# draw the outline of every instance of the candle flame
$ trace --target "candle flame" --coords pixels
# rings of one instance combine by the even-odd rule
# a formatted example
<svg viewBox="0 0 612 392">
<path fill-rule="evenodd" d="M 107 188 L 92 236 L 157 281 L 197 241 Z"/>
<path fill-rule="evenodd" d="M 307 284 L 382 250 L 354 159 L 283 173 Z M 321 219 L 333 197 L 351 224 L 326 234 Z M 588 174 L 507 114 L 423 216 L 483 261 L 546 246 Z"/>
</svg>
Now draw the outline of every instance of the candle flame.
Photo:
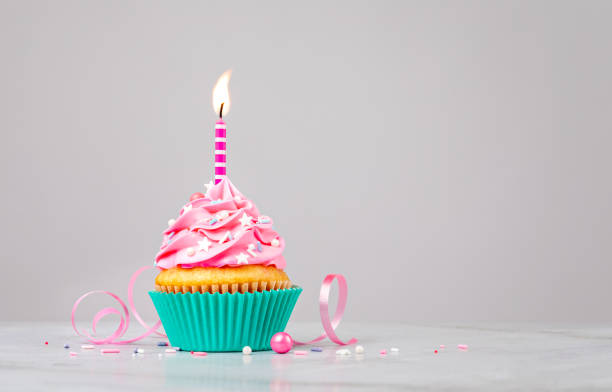
<svg viewBox="0 0 612 392">
<path fill-rule="evenodd" d="M 229 88 L 228 86 L 231 75 L 232 70 L 226 70 L 219 78 L 213 90 L 212 98 L 214 111 L 218 116 L 220 113 L 221 104 L 223 104 L 223 114 L 224 116 L 228 114 L 230 109 L 230 101 Z"/>
</svg>

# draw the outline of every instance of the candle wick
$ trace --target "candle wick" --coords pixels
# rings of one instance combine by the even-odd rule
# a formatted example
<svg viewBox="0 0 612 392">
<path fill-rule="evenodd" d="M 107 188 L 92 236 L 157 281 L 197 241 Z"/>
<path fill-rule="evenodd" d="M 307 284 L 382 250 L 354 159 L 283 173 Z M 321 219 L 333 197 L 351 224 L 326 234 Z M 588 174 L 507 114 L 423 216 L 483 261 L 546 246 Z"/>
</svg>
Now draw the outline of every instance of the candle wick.
<svg viewBox="0 0 612 392">
<path fill-rule="evenodd" d="M 223 109 L 224 103 L 222 102 L 220 106 L 220 112 L 219 114 L 221 120 L 223 116 Z"/>
</svg>

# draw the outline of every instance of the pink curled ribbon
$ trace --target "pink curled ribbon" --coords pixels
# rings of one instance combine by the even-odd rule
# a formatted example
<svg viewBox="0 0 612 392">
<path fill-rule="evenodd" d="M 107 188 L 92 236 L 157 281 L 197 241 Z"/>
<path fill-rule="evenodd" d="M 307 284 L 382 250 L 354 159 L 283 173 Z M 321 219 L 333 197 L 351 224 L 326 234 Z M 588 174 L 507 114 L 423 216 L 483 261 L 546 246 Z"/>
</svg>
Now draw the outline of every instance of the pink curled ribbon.
<svg viewBox="0 0 612 392">
<path fill-rule="evenodd" d="M 161 324 L 160 319 L 152 326 L 147 325 L 136 310 L 133 300 L 133 287 L 139 275 L 144 271 L 157 267 L 153 266 L 145 266 L 137 270 L 130 279 L 128 286 L 128 300 L 129 308 L 138 322 L 146 329 L 145 333 L 135 338 L 126 340 L 119 340 L 127 331 L 129 327 L 130 317 L 128 309 L 126 305 L 118 296 L 111 292 L 102 290 L 89 291 L 77 299 L 73 306 L 71 314 L 71 321 L 74 331 L 80 336 L 86 337 L 89 342 L 99 345 L 106 344 L 126 344 L 134 342 L 144 338 L 154 333 L 165 338 L 166 335 L 157 331 Z M 109 336 L 102 339 L 96 339 L 86 331 L 82 332 L 76 327 L 75 318 L 76 311 L 79 305 L 84 299 L 93 294 L 105 294 L 110 296 L 116 300 L 121 306 L 123 313 L 112 307 L 106 307 L 97 312 L 92 323 L 92 330 L 95 335 L 96 327 L 99 321 L 106 316 L 112 314 L 116 314 L 120 316 L 119 327 Z"/>
<path fill-rule="evenodd" d="M 166 335 L 156 330 L 162 325 L 160 319 L 152 326 L 147 325 L 136 310 L 133 300 L 133 288 L 136 281 L 142 272 L 157 267 L 153 266 L 144 266 L 137 270 L 130 279 L 128 286 L 128 302 L 129 308 L 140 325 L 146 329 L 145 333 L 135 338 L 124 340 L 120 340 L 129 328 L 130 316 L 127 306 L 118 296 L 111 292 L 102 290 L 89 291 L 77 299 L 73 306 L 71 314 L 71 323 L 77 335 L 84 337 L 90 342 L 97 345 L 110 344 L 128 344 L 142 339 L 154 333 L 165 338 Z M 326 338 L 339 345 L 348 345 L 356 343 L 358 339 L 352 338 L 346 343 L 339 339 L 335 331 L 343 316 L 347 301 L 348 291 L 346 280 L 342 274 L 329 274 L 324 279 L 320 289 L 319 304 L 320 315 L 324 333 L 314 339 L 307 342 L 293 341 L 297 345 L 304 345 L 316 343 Z M 75 314 L 79 305 L 84 299 L 93 294 L 106 294 L 115 299 L 121 306 L 123 313 L 115 308 L 111 307 L 104 308 L 97 312 L 93 319 L 92 330 L 95 335 L 98 322 L 106 316 L 112 314 L 120 315 L 119 327 L 109 336 L 101 339 L 96 339 L 86 331 L 81 331 L 76 327 Z M 329 311 L 329 297 L 334 279 L 338 281 L 339 291 L 338 302 L 334 316 L 330 320 Z"/>
<path fill-rule="evenodd" d="M 335 332 L 335 330 L 339 324 L 343 316 L 347 301 L 348 293 L 348 289 L 345 277 L 340 274 L 329 274 L 324 279 L 320 289 L 319 304 L 320 315 L 323 328 L 325 332 L 316 338 L 307 342 L 293 341 L 297 345 L 306 345 L 315 343 L 321 341 L 327 337 L 333 342 L 339 345 L 348 345 L 356 343 L 358 339 L 352 338 L 346 343 L 339 339 Z M 338 299 L 335 313 L 331 321 L 329 315 L 329 298 L 333 280 L 337 278 L 339 289 Z"/>
</svg>

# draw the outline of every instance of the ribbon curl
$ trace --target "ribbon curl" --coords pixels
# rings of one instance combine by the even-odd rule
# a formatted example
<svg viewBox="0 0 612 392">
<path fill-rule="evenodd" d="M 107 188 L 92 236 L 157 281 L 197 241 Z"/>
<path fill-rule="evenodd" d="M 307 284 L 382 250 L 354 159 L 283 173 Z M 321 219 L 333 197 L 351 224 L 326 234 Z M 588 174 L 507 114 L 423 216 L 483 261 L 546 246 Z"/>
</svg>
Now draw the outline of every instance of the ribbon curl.
<svg viewBox="0 0 612 392">
<path fill-rule="evenodd" d="M 71 314 L 71 323 L 77 335 L 85 337 L 88 341 L 96 345 L 111 344 L 128 344 L 142 339 L 154 333 L 162 337 L 166 337 L 166 335 L 156 330 L 162 325 L 160 319 L 152 326 L 147 325 L 136 310 L 133 300 L 133 289 L 135 282 L 142 272 L 157 267 L 153 266 L 145 266 L 137 270 L 130 279 L 128 286 L 128 302 L 129 308 L 140 325 L 146 329 L 145 333 L 135 338 L 126 340 L 120 340 L 129 328 L 130 314 L 126 305 L 118 296 L 111 292 L 102 290 L 95 290 L 87 292 L 77 299 L 73 306 Z M 347 301 L 348 291 L 346 280 L 342 274 L 330 274 L 325 277 L 321 286 L 319 298 L 319 306 L 321 321 L 324 330 L 323 334 L 307 342 L 293 341 L 297 345 L 306 345 L 318 342 L 326 338 L 339 345 L 348 345 L 356 343 L 358 339 L 352 338 L 346 343 L 339 339 L 335 331 L 343 316 Z M 98 322 L 107 315 L 115 314 L 120 316 L 119 326 L 110 336 L 100 339 L 96 339 L 86 331 L 81 331 L 76 327 L 75 314 L 79 305 L 84 299 L 93 294 L 106 294 L 115 299 L 121 306 L 123 313 L 115 308 L 111 307 L 104 308 L 97 312 L 92 321 L 92 330 L 95 335 Z M 329 299 L 332 285 L 334 280 L 338 281 L 339 290 L 337 307 L 334 315 L 330 321 L 329 312 Z"/>
</svg>

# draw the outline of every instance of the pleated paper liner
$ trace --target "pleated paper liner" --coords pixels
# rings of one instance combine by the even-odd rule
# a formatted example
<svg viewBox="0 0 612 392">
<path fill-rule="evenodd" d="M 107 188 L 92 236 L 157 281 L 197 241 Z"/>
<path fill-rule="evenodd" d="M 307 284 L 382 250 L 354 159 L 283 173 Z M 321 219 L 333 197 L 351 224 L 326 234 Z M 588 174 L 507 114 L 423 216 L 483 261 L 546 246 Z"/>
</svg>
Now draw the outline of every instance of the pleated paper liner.
<svg viewBox="0 0 612 392">
<path fill-rule="evenodd" d="M 291 282 L 288 280 L 283 281 L 264 281 L 240 283 L 226 284 L 196 285 L 156 285 L 156 291 L 160 291 L 166 293 L 209 293 L 213 294 L 218 292 L 222 293 L 244 293 L 249 292 L 251 293 L 259 291 L 285 289 L 291 286 Z"/>
<path fill-rule="evenodd" d="M 240 293 L 180 293 L 176 294 L 153 291 L 149 292 L 170 342 L 172 346 L 188 351 L 206 351 L 210 352 L 241 351 L 243 347 L 248 345 L 254 350 L 270 350 L 270 338 L 276 333 L 284 330 L 302 289 L 296 285 L 287 289 Z"/>
</svg>

